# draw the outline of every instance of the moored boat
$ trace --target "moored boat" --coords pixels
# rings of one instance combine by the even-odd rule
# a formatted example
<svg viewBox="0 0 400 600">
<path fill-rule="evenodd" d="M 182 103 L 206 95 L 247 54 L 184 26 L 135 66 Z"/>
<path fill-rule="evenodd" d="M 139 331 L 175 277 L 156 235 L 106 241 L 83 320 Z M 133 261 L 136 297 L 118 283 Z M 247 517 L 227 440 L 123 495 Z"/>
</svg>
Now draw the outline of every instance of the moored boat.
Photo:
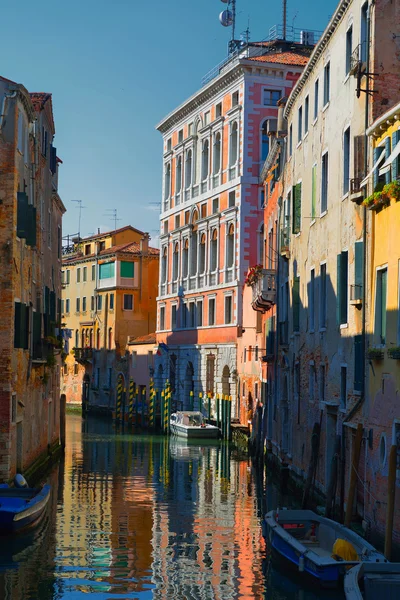
<svg viewBox="0 0 400 600">
<path fill-rule="evenodd" d="M 0 535 L 13 534 L 34 525 L 43 515 L 50 496 L 50 485 L 45 485 L 40 488 L 18 487 L 10 487 L 3 484 L 0 488 Z"/>
<path fill-rule="evenodd" d="M 321 516 L 309 510 L 288 510 L 284 509 L 279 511 L 270 511 L 265 517 L 263 528 L 264 535 L 269 541 L 273 553 L 281 558 L 285 559 L 287 563 L 301 573 L 309 576 L 316 582 L 325 587 L 335 587 L 345 574 L 349 568 L 363 561 L 382 563 L 386 562 L 385 557 L 363 538 L 341 524 Z"/>
<path fill-rule="evenodd" d="M 400 596 L 400 563 L 379 563 L 363 562 L 348 571 L 345 576 L 344 583 L 344 588 L 346 600 L 368 600 L 381 598 L 383 600 L 397 600 Z"/>
<path fill-rule="evenodd" d="M 207 423 L 206 422 L 201 412 L 197 411 L 178 411 L 170 415 L 170 429 L 172 434 L 187 439 L 215 439 L 219 437 L 219 428 Z"/>
</svg>

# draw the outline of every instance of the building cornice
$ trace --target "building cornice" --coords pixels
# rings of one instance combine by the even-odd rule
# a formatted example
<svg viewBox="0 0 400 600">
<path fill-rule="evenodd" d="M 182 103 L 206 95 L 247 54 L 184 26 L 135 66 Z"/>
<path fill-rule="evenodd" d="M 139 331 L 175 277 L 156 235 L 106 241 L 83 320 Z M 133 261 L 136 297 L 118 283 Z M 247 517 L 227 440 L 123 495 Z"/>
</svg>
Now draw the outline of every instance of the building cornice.
<svg viewBox="0 0 400 600">
<path fill-rule="evenodd" d="M 332 36 L 336 30 L 343 16 L 352 2 L 352 0 L 341 0 L 336 10 L 324 32 L 314 49 L 307 64 L 295 85 L 288 99 L 284 112 L 284 116 L 287 120 L 291 110 L 291 109 L 296 99 L 307 82 L 310 74 L 325 50 Z"/>
<path fill-rule="evenodd" d="M 366 132 L 368 136 L 373 135 L 379 137 L 392 123 L 390 122 L 400 119 L 400 102 L 394 106 L 380 117 L 368 128 Z"/>
<path fill-rule="evenodd" d="M 62 215 L 66 213 L 66 209 L 58 193 L 59 192 L 54 191 L 53 190 L 52 195 L 53 200 L 57 207 L 60 211 Z"/>
</svg>

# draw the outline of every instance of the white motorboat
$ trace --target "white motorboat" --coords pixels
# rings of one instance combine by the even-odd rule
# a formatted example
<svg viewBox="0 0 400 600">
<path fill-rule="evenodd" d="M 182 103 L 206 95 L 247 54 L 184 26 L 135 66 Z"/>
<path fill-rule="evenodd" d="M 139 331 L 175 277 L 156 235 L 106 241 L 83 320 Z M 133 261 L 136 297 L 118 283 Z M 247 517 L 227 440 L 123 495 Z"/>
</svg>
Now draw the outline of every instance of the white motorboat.
<svg viewBox="0 0 400 600">
<path fill-rule="evenodd" d="M 172 434 L 187 439 L 217 439 L 220 433 L 218 427 L 206 423 L 205 419 L 201 412 L 197 411 L 178 411 L 170 415 L 170 429 Z"/>
</svg>

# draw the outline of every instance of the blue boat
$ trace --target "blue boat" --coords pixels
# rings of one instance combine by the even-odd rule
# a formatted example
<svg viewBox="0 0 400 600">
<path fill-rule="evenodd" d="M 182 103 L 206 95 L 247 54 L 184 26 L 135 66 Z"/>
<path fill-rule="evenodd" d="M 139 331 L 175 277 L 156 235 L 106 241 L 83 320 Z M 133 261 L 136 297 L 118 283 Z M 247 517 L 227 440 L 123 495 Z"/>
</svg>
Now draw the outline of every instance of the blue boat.
<svg viewBox="0 0 400 600">
<path fill-rule="evenodd" d="M 297 510 L 283 509 L 279 511 L 270 511 L 265 517 L 263 525 L 263 533 L 274 555 L 284 559 L 287 564 L 323 587 L 330 588 L 336 587 L 342 580 L 348 569 L 362 562 L 387 563 L 385 557 L 363 538 L 341 524 L 321 516 L 309 510 Z M 351 549 L 354 558 L 347 560 L 337 554 L 333 557 L 335 543 L 339 539 L 341 545 Z"/>
<path fill-rule="evenodd" d="M 16 487 L 10 487 L 7 485 L 0 485 L 0 535 L 6 535 L 16 533 L 36 524 L 43 515 L 50 497 L 50 485 L 45 485 L 40 488 Z"/>
</svg>

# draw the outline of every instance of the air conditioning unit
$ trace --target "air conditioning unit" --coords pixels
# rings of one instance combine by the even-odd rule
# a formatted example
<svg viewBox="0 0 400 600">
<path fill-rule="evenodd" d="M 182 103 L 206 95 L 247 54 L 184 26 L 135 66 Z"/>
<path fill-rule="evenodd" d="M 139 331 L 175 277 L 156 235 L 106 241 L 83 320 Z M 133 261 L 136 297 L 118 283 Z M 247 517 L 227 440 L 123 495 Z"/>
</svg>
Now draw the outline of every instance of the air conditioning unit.
<svg viewBox="0 0 400 600">
<path fill-rule="evenodd" d="M 311 46 L 314 45 L 314 32 L 310 31 L 302 30 L 300 32 L 300 44 L 305 45 Z"/>
</svg>

